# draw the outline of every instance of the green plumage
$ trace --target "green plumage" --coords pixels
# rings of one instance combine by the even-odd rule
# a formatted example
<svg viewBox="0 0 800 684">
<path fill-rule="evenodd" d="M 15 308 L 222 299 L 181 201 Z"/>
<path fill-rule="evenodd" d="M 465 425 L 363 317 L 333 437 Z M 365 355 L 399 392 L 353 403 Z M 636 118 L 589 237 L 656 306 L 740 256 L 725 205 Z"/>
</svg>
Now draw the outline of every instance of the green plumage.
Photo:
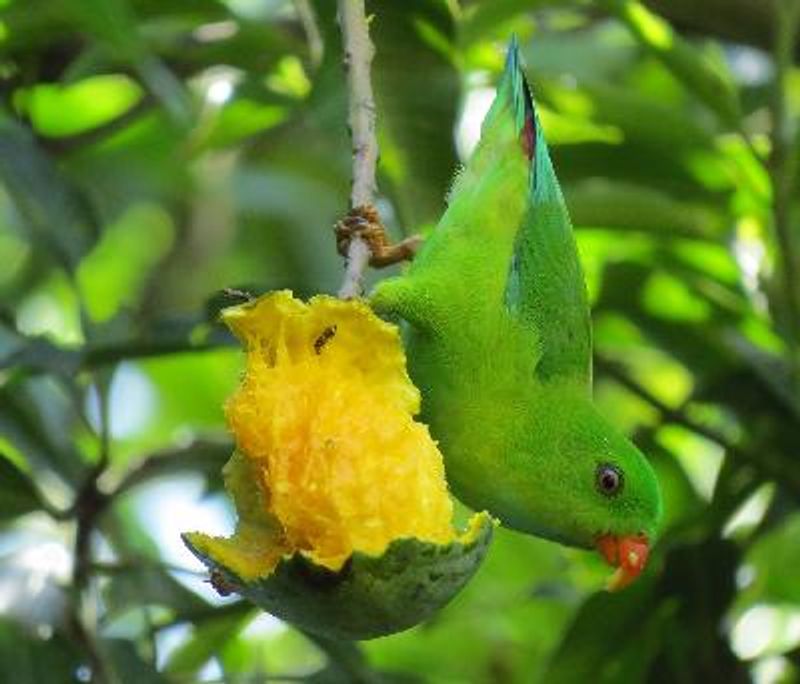
<svg viewBox="0 0 800 684">
<path fill-rule="evenodd" d="M 601 534 L 654 536 L 662 510 L 656 475 L 640 452 L 597 413 L 591 402 L 591 330 L 585 288 L 570 222 L 514 42 L 493 104 L 483 124 L 480 144 L 453 187 L 447 212 L 404 276 L 381 282 L 370 299 L 377 311 L 400 316 L 409 323 L 408 351 L 410 374 L 423 393 L 423 413 L 444 454 L 448 480 L 455 494 L 474 509 L 487 509 L 510 527 L 577 546 L 591 547 Z M 613 495 L 600 489 L 597 470 L 610 465 L 622 475 L 622 486 Z"/>
</svg>

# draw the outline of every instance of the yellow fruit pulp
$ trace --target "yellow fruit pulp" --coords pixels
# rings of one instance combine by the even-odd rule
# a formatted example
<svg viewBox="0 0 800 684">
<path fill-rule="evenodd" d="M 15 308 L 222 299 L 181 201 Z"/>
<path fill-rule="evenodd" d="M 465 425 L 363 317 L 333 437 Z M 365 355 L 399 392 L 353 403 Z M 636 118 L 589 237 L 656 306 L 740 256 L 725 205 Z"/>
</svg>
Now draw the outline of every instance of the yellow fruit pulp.
<svg viewBox="0 0 800 684">
<path fill-rule="evenodd" d="M 251 465 L 266 518 L 277 522 L 278 531 L 266 536 L 274 546 L 272 554 L 263 549 L 253 562 L 244 561 L 243 573 L 251 577 L 269 573 L 282 555 L 300 551 L 317 564 L 337 571 L 354 551 L 380 555 L 392 540 L 411 537 L 440 544 L 453 541 L 452 503 L 448 495 L 442 458 L 426 426 L 413 420 L 421 405 L 419 393 L 406 374 L 405 357 L 397 327 L 379 319 L 364 303 L 318 296 L 305 303 L 282 291 L 265 295 L 257 301 L 225 310 L 222 317 L 246 348 L 246 369 L 239 388 L 228 401 L 224 410 L 238 449 Z"/>
</svg>

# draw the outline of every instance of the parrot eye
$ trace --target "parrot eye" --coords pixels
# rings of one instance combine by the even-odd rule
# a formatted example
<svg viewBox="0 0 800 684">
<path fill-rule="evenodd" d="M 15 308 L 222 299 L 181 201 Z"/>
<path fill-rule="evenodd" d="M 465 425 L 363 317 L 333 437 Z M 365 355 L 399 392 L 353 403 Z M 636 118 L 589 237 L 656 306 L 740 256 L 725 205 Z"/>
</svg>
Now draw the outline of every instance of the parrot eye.
<svg viewBox="0 0 800 684">
<path fill-rule="evenodd" d="M 596 471 L 596 486 L 599 492 L 607 496 L 615 496 L 621 491 L 624 479 L 622 471 L 614 465 L 608 464 L 600 464 Z"/>
</svg>

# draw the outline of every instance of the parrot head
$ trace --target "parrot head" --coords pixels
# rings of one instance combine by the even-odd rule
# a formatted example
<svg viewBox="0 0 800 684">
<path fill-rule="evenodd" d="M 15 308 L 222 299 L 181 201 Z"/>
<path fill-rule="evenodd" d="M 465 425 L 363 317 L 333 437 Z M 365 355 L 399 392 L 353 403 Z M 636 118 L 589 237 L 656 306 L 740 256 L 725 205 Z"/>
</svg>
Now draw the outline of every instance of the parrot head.
<svg viewBox="0 0 800 684">
<path fill-rule="evenodd" d="M 650 547 L 656 538 L 662 515 L 662 505 L 660 489 L 655 473 L 644 455 L 600 414 L 589 399 L 567 393 L 551 395 L 549 416 L 540 416 L 551 429 L 536 428 L 539 434 L 545 433 L 551 448 L 551 458 L 541 460 L 540 478 L 546 479 L 546 491 L 528 497 L 534 509 L 526 518 L 544 525 L 532 531 L 558 541 L 579 547 L 597 549 L 609 564 L 617 568 L 608 585 L 609 590 L 622 589 L 636 579 L 645 567 Z M 544 451 L 537 445 L 536 453 Z"/>
<path fill-rule="evenodd" d="M 622 589 L 638 577 L 647 563 L 650 546 L 654 541 L 662 515 L 660 489 L 654 472 L 646 458 L 630 441 L 607 425 L 605 445 L 589 444 L 578 460 L 585 465 L 580 486 L 584 489 L 587 509 L 581 517 L 585 529 L 584 534 L 590 535 L 592 544 L 609 564 L 617 568 L 607 584 L 610 590 Z"/>
</svg>

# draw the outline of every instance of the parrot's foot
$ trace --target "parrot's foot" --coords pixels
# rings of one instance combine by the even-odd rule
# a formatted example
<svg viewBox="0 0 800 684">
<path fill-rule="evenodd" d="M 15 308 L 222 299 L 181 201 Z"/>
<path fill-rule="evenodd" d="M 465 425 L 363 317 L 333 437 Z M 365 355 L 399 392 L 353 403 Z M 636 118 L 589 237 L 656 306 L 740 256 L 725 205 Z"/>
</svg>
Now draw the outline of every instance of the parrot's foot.
<svg viewBox="0 0 800 684">
<path fill-rule="evenodd" d="M 337 250 L 342 257 L 347 255 L 349 243 L 355 237 L 359 237 L 365 241 L 370 251 L 370 266 L 378 268 L 413 259 L 423 240 L 420 236 L 412 236 L 394 244 L 390 242 L 377 210 L 372 204 L 355 207 L 341 220 L 334 227 L 337 245 Z"/>
</svg>

